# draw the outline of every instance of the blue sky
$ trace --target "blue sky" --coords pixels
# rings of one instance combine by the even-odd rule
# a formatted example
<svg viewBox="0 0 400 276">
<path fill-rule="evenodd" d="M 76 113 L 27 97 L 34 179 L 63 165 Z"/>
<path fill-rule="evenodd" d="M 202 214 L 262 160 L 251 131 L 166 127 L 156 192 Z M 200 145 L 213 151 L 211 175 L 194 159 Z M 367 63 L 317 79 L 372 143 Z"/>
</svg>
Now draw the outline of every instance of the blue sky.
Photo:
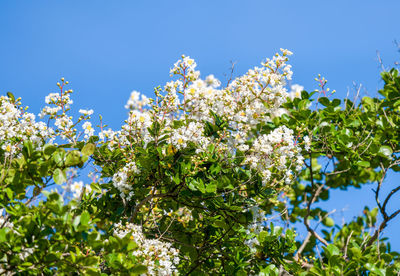
<svg viewBox="0 0 400 276">
<path fill-rule="evenodd" d="M 329 80 L 328 87 L 337 90 L 338 97 L 345 97 L 347 92 L 354 93 L 354 84 L 362 84 L 362 93 L 372 95 L 383 85 L 378 76 L 381 69 L 377 56 L 378 51 L 386 67 L 391 67 L 400 56 L 393 41 L 400 40 L 400 33 L 397 22 L 400 1 L 347 0 L 327 1 L 285 1 L 251 0 L 155 1 L 106 1 L 100 0 L 40 1 L 2 0 L 0 6 L 0 95 L 10 90 L 17 96 L 21 96 L 25 105 L 29 105 L 31 112 L 38 113 L 47 94 L 56 90 L 56 81 L 65 76 L 74 92 L 73 96 L 75 108 L 93 108 L 96 114 L 102 114 L 105 122 L 116 129 L 126 117 L 124 105 L 131 91 L 136 89 L 151 97 L 154 86 L 165 84 L 169 79 L 169 69 L 182 53 L 195 58 L 203 75 L 213 74 L 225 82 L 229 73 L 231 61 L 236 62 L 235 75 L 239 75 L 282 48 L 288 48 L 294 52 L 291 61 L 294 73 L 293 83 L 301 84 L 309 91 L 318 87 L 314 79 L 319 73 Z M 342 216 L 348 219 L 362 212 L 363 205 L 373 205 L 372 186 L 368 185 L 361 190 L 353 189 L 349 192 L 334 192 L 328 208 L 342 210 L 336 216 L 339 223 Z M 384 233 L 392 238 L 393 247 L 400 251 L 400 238 L 396 235 L 400 222 L 392 222 Z M 387 190 L 399 180 L 398 175 L 390 175 Z"/>
</svg>

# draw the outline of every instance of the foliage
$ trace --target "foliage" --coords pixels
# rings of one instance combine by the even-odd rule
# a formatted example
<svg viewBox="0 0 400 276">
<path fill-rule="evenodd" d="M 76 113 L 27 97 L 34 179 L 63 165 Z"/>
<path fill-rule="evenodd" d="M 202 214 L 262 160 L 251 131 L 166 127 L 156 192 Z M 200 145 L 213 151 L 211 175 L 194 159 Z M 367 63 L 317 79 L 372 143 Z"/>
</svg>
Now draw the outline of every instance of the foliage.
<svg viewBox="0 0 400 276">
<path fill-rule="evenodd" d="M 170 73 L 176 79 L 155 90 L 155 99 L 150 99 L 134 91 L 126 106 L 129 110 L 128 118 L 120 130 L 114 131 L 100 123 L 97 135 L 90 121 L 93 110 L 80 110 L 80 115 L 75 122 L 70 114 L 72 90 L 65 90 L 67 83 L 63 78 L 58 84 L 59 92 L 48 95 L 40 117 L 49 119 L 46 123 L 36 120 L 11 93 L 0 98 L 0 209 L 0 272 L 7 275 L 27 274 L 141 275 L 206 275 L 210 274 L 233 275 L 393 275 L 400 272 L 399 254 L 390 250 L 390 244 L 380 234 L 400 210 L 390 213 L 388 205 L 400 187 L 395 187 L 384 198 L 381 191 L 388 173 L 399 171 L 400 77 L 397 69 L 381 73 L 385 84 L 379 92 L 381 96 L 342 101 L 333 97 L 326 87 L 326 79 L 318 78 L 320 89 L 309 93 L 296 84 L 289 93 L 285 87 L 292 74 L 288 61 L 289 51 L 284 50 L 242 76 L 229 81 L 225 87 L 211 75 L 202 81 L 194 60 L 184 56 L 174 66 Z M 330 190 L 357 187 L 371 183 L 375 185 L 376 208 L 364 208 L 363 215 L 342 225 L 333 220 L 331 211 L 314 206 L 319 202 L 329 200 Z M 84 186 L 81 174 L 90 168 L 91 183 Z M 82 123 L 82 132 L 76 129 Z"/>
</svg>

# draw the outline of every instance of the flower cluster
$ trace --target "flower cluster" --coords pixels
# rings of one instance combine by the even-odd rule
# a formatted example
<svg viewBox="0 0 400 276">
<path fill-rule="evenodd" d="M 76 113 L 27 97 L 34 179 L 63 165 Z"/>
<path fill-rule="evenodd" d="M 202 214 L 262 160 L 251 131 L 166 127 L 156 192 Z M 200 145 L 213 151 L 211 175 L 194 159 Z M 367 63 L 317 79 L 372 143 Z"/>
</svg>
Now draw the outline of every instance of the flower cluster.
<svg viewBox="0 0 400 276">
<path fill-rule="evenodd" d="M 119 131 L 114 132 L 109 130 L 101 132 L 101 138 L 108 137 L 108 145 L 110 149 L 115 148 L 125 149 L 125 154 L 129 155 L 133 144 L 147 144 L 158 139 L 168 139 L 169 143 L 163 152 L 168 154 L 172 146 L 174 150 L 183 150 L 189 147 L 194 147 L 197 154 L 208 150 L 210 145 L 229 159 L 234 159 L 239 152 L 245 156 L 243 164 L 253 169 L 263 177 L 263 186 L 273 186 L 290 183 L 293 177 L 293 169 L 299 170 L 302 166 L 303 159 L 299 145 L 295 143 L 295 138 L 292 130 L 282 127 L 268 131 L 260 131 L 262 126 L 272 121 L 274 117 L 287 113 L 282 104 L 286 102 L 287 98 L 299 97 L 302 87 L 295 85 L 289 94 L 286 88 L 287 82 L 292 76 L 291 66 L 287 64 L 290 51 L 281 49 L 282 54 L 276 54 L 273 58 L 261 63 L 261 67 L 256 67 L 250 70 L 246 74 L 235 79 L 225 88 L 220 88 L 221 83 L 212 75 L 200 80 L 200 73 L 196 69 L 196 62 L 189 57 L 185 56 L 174 65 L 170 72 L 172 76 L 176 76 L 177 80 L 168 82 L 164 87 L 164 91 L 156 90 L 156 99 L 153 101 L 133 90 L 126 106 L 130 111 L 128 119 Z M 128 174 L 118 171 L 114 177 L 113 183 L 121 193 L 122 198 L 132 191 L 129 187 Z M 207 124 L 218 125 L 225 123 L 224 127 L 217 133 L 206 132 Z M 157 137 L 149 132 L 149 128 L 155 123 L 159 124 L 161 128 Z M 135 155 L 131 151 L 130 159 L 135 160 Z"/>
<path fill-rule="evenodd" d="M 89 120 L 94 111 L 91 108 L 90 110 L 82 109 L 79 110 L 80 116 L 75 123 L 72 116 L 67 115 L 67 113 L 70 109 L 70 107 L 73 103 L 71 96 L 74 90 L 65 90 L 64 87 L 69 83 L 62 78 L 60 83 L 56 83 L 60 90 L 60 92 L 56 93 L 51 93 L 45 97 L 45 101 L 48 106 L 45 106 L 41 111 L 39 115 L 40 118 L 44 118 L 45 116 L 49 116 L 49 119 L 53 119 L 55 128 L 54 132 L 54 136 L 58 136 L 62 139 L 71 142 L 76 143 L 80 135 L 79 135 L 77 130 L 75 126 L 82 121 L 86 121 L 82 126 L 85 141 L 94 135 L 94 129 L 91 123 L 85 120 Z"/>
<path fill-rule="evenodd" d="M 140 226 L 128 223 L 125 224 L 119 223 L 115 225 L 113 235 L 123 239 L 128 235 L 137 244 L 138 248 L 133 253 L 143 265 L 147 266 L 147 271 L 146 275 L 171 275 L 177 272 L 175 265 L 179 264 L 178 250 L 172 247 L 170 243 L 163 242 L 157 239 L 146 239 Z"/>
<path fill-rule="evenodd" d="M 188 56 L 182 55 L 182 59 L 178 60 L 174 65 L 174 66 L 170 71 L 171 76 L 176 75 L 182 75 L 186 76 L 187 80 L 190 81 L 195 80 L 199 77 L 200 73 L 201 72 L 194 70 L 197 66 L 196 62 Z"/>
<path fill-rule="evenodd" d="M 13 100 L 13 97 L 1 96 L 0 99 L 0 142 L 1 148 L 4 152 L 5 157 L 14 155 L 20 153 L 23 142 L 28 140 L 32 142 L 35 147 L 40 148 L 44 143 L 48 139 L 53 135 L 52 129 L 48 128 L 44 122 L 35 122 L 35 115 L 31 113 L 26 112 L 26 110 L 21 107 L 20 99 Z"/>
<path fill-rule="evenodd" d="M 189 142 L 195 143 L 195 144 L 201 146 L 198 150 L 207 148 L 207 146 L 210 142 L 210 140 L 202 135 L 204 131 L 204 125 L 199 122 L 191 122 L 185 127 L 175 129 L 171 132 L 170 139 L 172 145 L 177 149 L 181 149 L 186 148 Z"/>
<path fill-rule="evenodd" d="M 295 143 L 293 137 L 293 131 L 284 126 L 278 127 L 280 128 L 275 129 L 269 134 L 264 134 L 257 137 L 253 143 L 250 154 L 246 156 L 245 163 L 251 167 L 258 170 L 263 177 L 263 184 L 266 185 L 271 180 L 271 176 L 274 170 L 285 171 L 283 175 L 285 184 L 290 184 L 293 178 L 292 171 L 287 169 L 289 163 L 291 163 L 290 167 L 294 164 L 297 170 L 302 169 L 304 158 L 300 153 L 300 148 Z"/>
<path fill-rule="evenodd" d="M 131 163 L 126 164 L 122 169 L 113 176 L 113 184 L 116 189 L 120 191 L 120 195 L 123 199 L 128 193 L 127 198 L 128 200 L 133 197 L 134 193 L 134 192 L 130 190 L 132 189 L 132 185 L 129 183 L 128 176 L 132 176 L 140 173 L 140 170 L 139 170 L 134 162 L 129 162 Z"/>
<path fill-rule="evenodd" d="M 89 184 L 85 185 L 84 186 L 83 181 L 75 181 L 71 184 L 73 185 L 68 186 L 67 190 L 72 193 L 72 197 L 75 199 L 79 199 L 81 196 L 83 191 L 84 192 L 89 193 L 91 192 L 91 188 Z"/>
<path fill-rule="evenodd" d="M 248 235 L 249 239 L 245 241 L 245 243 L 254 253 L 256 250 L 255 245 L 259 245 L 259 242 L 257 238 L 258 234 L 262 231 L 265 225 L 266 221 L 266 215 L 264 211 L 260 208 L 258 206 L 254 206 L 250 208 L 253 217 L 253 221 L 249 224 L 246 230 L 246 234 Z"/>
<path fill-rule="evenodd" d="M 144 95 L 136 91 L 132 91 L 128 101 L 126 105 L 125 106 L 126 109 L 136 109 L 141 110 L 150 104 L 150 99 Z"/>
</svg>

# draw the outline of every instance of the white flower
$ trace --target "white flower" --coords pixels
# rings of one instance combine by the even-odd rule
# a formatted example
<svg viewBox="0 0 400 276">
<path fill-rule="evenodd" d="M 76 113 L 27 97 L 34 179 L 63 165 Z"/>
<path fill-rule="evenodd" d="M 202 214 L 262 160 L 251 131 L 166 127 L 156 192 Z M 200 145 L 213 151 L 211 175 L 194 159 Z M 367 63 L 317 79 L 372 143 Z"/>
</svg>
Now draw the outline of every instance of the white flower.
<svg viewBox="0 0 400 276">
<path fill-rule="evenodd" d="M 39 148 L 49 139 L 51 134 L 53 134 L 52 129 L 48 128 L 43 122 L 36 122 L 36 117 L 35 115 L 24 110 L 20 107 L 21 103 L 17 100 L 16 102 L 5 96 L 0 96 L 0 143 L 1 147 L 5 152 L 5 156 L 9 156 L 18 155 L 22 147 L 22 142 L 26 140 L 30 140 L 35 148 Z"/>
<path fill-rule="evenodd" d="M 83 181 L 75 181 L 68 187 L 68 191 L 70 191 L 71 192 L 74 199 L 79 199 L 81 196 L 82 192 L 89 193 L 92 191 L 92 190 L 89 184 L 85 185 L 84 185 Z"/>
<path fill-rule="evenodd" d="M 92 115 L 94 111 L 91 109 L 90 110 L 80 109 L 79 112 L 80 113 L 85 116 L 89 116 Z"/>
<path fill-rule="evenodd" d="M 74 198 L 76 199 L 80 197 L 82 190 L 83 186 L 83 182 L 81 181 L 75 181 L 70 187 L 70 191 L 71 191 L 73 195 L 73 199 Z"/>
<path fill-rule="evenodd" d="M 286 49 L 280 48 L 280 50 L 285 57 L 286 55 L 289 56 L 294 54 L 290 51 Z"/>
<path fill-rule="evenodd" d="M 45 97 L 45 100 L 46 104 L 52 104 L 56 103 L 59 99 L 60 97 L 59 93 L 50 93 L 49 95 Z"/>
<path fill-rule="evenodd" d="M 144 107 L 149 105 L 150 103 L 150 99 L 144 95 L 140 94 L 140 92 L 138 92 L 134 90 L 135 91 L 132 91 L 127 103 L 125 106 L 126 109 L 135 109 L 142 110 Z"/>
<path fill-rule="evenodd" d="M 210 75 L 206 77 L 205 81 L 207 85 L 207 86 L 211 86 L 212 88 L 216 88 L 220 86 L 221 84 L 221 82 L 217 79 L 213 76 L 215 75 Z"/>
<path fill-rule="evenodd" d="M 300 85 L 296 84 L 295 84 L 291 86 L 291 91 L 289 93 L 289 97 L 292 101 L 295 98 L 301 98 L 301 93 L 304 89 L 304 87 Z"/>
<path fill-rule="evenodd" d="M 304 149 L 307 151 L 311 150 L 310 149 L 311 143 L 309 136 L 305 136 L 303 137 L 304 145 Z"/>
<path fill-rule="evenodd" d="M 90 122 L 86 121 L 82 126 L 82 127 L 84 130 L 84 134 L 85 134 L 84 138 L 87 139 L 92 136 L 93 136 L 94 132 L 94 128 L 93 130 L 92 125 Z"/>
<path fill-rule="evenodd" d="M 116 132 L 109 128 L 108 130 L 104 130 L 100 132 L 99 133 L 99 139 L 103 141 L 107 139 L 107 140 L 110 139 L 114 139 L 114 137 L 116 134 Z"/>
<path fill-rule="evenodd" d="M 121 223 L 117 223 L 114 228 L 114 236 L 121 238 L 128 236 L 137 244 L 138 248 L 132 253 L 140 260 L 142 260 L 142 264 L 148 268 L 147 275 L 172 275 L 177 273 L 176 265 L 179 264 L 178 250 L 172 247 L 172 244 L 155 239 L 146 239 L 142 231 L 141 226 L 128 223 L 124 225 Z"/>
</svg>

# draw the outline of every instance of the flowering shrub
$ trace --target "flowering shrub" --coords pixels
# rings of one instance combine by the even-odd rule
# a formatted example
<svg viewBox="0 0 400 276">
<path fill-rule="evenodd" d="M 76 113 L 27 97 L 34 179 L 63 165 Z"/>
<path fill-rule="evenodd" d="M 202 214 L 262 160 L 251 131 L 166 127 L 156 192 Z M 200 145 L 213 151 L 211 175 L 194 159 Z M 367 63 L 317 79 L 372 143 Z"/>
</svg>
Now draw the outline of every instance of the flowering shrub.
<svg viewBox="0 0 400 276">
<path fill-rule="evenodd" d="M 154 98 L 149 98 L 136 91 L 132 92 L 125 107 L 129 110 L 127 119 L 119 130 L 108 129 L 102 123 L 96 127 L 90 122 L 93 111 L 81 109 L 76 120 L 70 114 L 72 90 L 65 89 L 68 82 L 63 79 L 57 84 L 60 92 L 48 94 L 39 116 L 43 121 L 37 121 L 11 93 L 0 98 L 0 182 L 2 186 L 0 194 L 0 270 L 3 274 L 68 274 L 72 272 L 91 275 L 113 274 L 118 275 L 197 275 L 209 274 L 240 275 L 255 274 L 276 275 L 286 273 L 320 275 L 350 271 L 360 275 L 369 271 L 379 274 L 398 272 L 398 257 L 378 235 L 399 212 L 389 214 L 385 207 L 396 189 L 380 204 L 379 191 L 388 169 L 398 170 L 397 152 L 399 147 L 397 132 L 398 105 L 393 91 L 400 92 L 398 72 L 394 70 L 383 75 L 386 85 L 381 92 L 383 99 L 364 97 L 359 105 L 346 100 L 343 107 L 338 99 L 328 100 L 325 79 L 318 78 L 320 90 L 308 93 L 299 85 L 288 86 L 292 76 L 291 66 L 287 64 L 291 51 L 282 51 L 224 86 L 212 75 L 202 79 L 193 59 L 184 55 L 170 70 L 172 80 L 163 87 L 156 88 Z M 330 189 L 357 186 L 377 180 L 377 209 L 366 209 L 363 217 L 334 229 L 335 222 L 327 211 L 311 206 L 315 201 L 328 199 Z M 89 163 L 92 169 L 89 174 L 92 183 L 86 184 L 79 175 Z M 307 236 L 295 235 L 294 227 L 298 228 L 298 220 L 303 222 Z M 375 229 L 378 209 L 383 216 L 383 222 Z M 312 105 L 312 96 L 318 91 L 317 105 Z M 321 223 L 325 229 L 316 230 Z"/>
</svg>

